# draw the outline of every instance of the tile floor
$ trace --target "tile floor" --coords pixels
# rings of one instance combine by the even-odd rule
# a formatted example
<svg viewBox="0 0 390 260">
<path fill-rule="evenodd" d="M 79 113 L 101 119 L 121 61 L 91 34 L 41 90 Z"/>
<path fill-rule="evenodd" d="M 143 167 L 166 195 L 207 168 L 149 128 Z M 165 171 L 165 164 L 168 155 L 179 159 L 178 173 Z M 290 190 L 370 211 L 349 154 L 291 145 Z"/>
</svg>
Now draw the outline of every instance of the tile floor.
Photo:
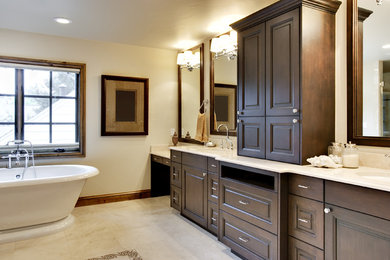
<svg viewBox="0 0 390 260">
<path fill-rule="evenodd" d="M 166 260 L 164 259 L 175 260 L 200 259 L 205 260 L 240 259 L 231 253 L 229 248 L 217 241 L 216 237 L 179 215 L 177 211 L 169 207 L 169 196 L 96 205 L 76 208 L 72 213 L 75 217 L 75 223 L 67 229 L 58 233 L 38 238 L 11 243 L 0 244 L 0 260 L 9 260 L 83 260 L 125 250 L 136 249 L 145 260 L 151 259 Z"/>
</svg>

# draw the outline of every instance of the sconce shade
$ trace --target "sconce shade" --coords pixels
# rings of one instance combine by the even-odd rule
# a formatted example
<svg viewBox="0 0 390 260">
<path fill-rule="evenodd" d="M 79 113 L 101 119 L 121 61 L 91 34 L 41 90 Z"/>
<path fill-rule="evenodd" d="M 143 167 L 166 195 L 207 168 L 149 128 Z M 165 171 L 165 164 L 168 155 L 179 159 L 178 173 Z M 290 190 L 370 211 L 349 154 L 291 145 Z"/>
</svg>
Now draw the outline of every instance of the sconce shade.
<svg viewBox="0 0 390 260">
<path fill-rule="evenodd" d="M 177 65 L 185 65 L 184 53 L 179 53 L 177 57 Z"/>
</svg>

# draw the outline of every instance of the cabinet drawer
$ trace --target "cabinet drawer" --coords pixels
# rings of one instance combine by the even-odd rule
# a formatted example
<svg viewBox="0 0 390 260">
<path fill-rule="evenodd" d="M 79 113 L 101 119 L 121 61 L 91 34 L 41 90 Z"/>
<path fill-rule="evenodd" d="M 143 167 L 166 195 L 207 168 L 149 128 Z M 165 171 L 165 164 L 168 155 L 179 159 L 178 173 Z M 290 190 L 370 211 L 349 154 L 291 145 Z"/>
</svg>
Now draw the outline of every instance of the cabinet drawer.
<svg viewBox="0 0 390 260">
<path fill-rule="evenodd" d="M 181 200 L 182 202 L 181 195 L 181 189 L 175 186 L 171 185 L 171 192 L 170 196 L 171 202 L 171 207 L 172 207 L 179 211 L 181 210 Z"/>
<path fill-rule="evenodd" d="M 324 200 L 324 183 L 322 179 L 305 176 L 297 175 L 292 173 L 289 177 L 289 192 L 292 194 L 298 195 L 304 197 L 310 198 L 315 200 L 322 201 Z"/>
<path fill-rule="evenodd" d="M 220 220 L 221 222 L 219 234 L 219 239 L 233 250 L 242 256 L 248 259 L 277 259 L 277 236 L 274 235 L 266 231 L 229 214 L 223 211 L 220 211 Z"/>
<path fill-rule="evenodd" d="M 219 184 L 218 175 L 209 172 L 208 175 L 208 200 L 214 202 L 214 203 L 218 203 L 219 188 Z"/>
<path fill-rule="evenodd" d="M 209 201 L 208 204 L 208 214 L 207 227 L 210 232 L 216 235 L 218 234 L 218 218 L 219 220 L 218 208 L 217 204 L 214 203 Z"/>
<path fill-rule="evenodd" d="M 390 220 L 390 192 L 381 191 L 362 187 L 335 182 L 329 181 L 325 181 L 325 202 L 368 214 Z"/>
<path fill-rule="evenodd" d="M 210 157 L 206 160 L 208 161 L 208 165 L 207 168 L 209 172 L 212 172 L 217 173 L 218 171 L 218 160 L 217 162 L 214 158 L 210 158 Z"/>
<path fill-rule="evenodd" d="M 221 178 L 220 183 L 220 208 L 229 213 L 251 223 L 267 230 L 275 234 L 277 233 L 277 210 L 278 204 L 277 193 L 265 190 L 248 185 L 233 181 Z"/>
<path fill-rule="evenodd" d="M 289 235 L 290 235 L 301 240 L 317 247 L 323 250 L 324 242 L 323 238 L 324 236 L 324 220 L 323 203 L 316 201 L 300 197 L 293 195 L 289 195 Z"/>
<path fill-rule="evenodd" d="M 294 238 L 290 237 L 289 238 L 289 255 L 288 259 L 291 260 L 323 260 L 324 258 L 324 252 L 321 250 L 303 242 Z"/>
<path fill-rule="evenodd" d="M 175 162 L 181 163 L 181 152 L 177 151 L 171 150 L 171 160 Z"/>
<path fill-rule="evenodd" d="M 207 169 L 207 157 L 193 154 L 186 153 L 182 153 L 182 164 L 202 169 Z"/>
<path fill-rule="evenodd" d="M 162 161 L 162 164 L 169 166 L 171 165 L 171 160 L 167 158 L 160 157 Z"/>
<path fill-rule="evenodd" d="M 170 179 L 171 185 L 175 185 L 175 186 L 180 188 L 181 186 L 182 175 L 181 170 L 181 164 L 172 162 L 171 168 Z"/>
<path fill-rule="evenodd" d="M 152 161 L 159 163 L 162 163 L 162 157 L 154 155 L 152 155 Z"/>
</svg>

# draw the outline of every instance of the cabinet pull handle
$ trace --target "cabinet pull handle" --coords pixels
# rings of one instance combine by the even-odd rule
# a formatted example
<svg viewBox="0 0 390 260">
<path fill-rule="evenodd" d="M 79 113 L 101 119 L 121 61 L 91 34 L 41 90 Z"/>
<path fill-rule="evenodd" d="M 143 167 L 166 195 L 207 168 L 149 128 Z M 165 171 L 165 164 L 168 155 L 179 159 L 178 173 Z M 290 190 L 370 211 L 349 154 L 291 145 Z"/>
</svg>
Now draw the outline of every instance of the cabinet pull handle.
<svg viewBox="0 0 390 260">
<path fill-rule="evenodd" d="M 211 164 L 211 168 L 212 167 L 216 168 L 217 166 L 213 164 Z"/>
<path fill-rule="evenodd" d="M 310 187 L 302 185 L 298 185 L 298 187 L 304 189 L 308 189 Z"/>
<path fill-rule="evenodd" d="M 173 158 L 177 158 L 177 156 L 176 155 L 172 155 Z"/>
<path fill-rule="evenodd" d="M 212 217 L 214 218 L 211 218 L 212 221 L 216 221 L 216 218 Z"/>
<path fill-rule="evenodd" d="M 176 197 L 174 197 L 172 198 L 173 202 L 176 202 L 177 201 Z"/>
<path fill-rule="evenodd" d="M 240 111 L 237 111 L 237 115 L 240 115 Z"/>
<path fill-rule="evenodd" d="M 292 108 L 292 111 L 294 114 L 298 112 L 298 109 L 294 108 L 293 110 Z"/>
<path fill-rule="evenodd" d="M 304 219 L 298 218 L 298 221 L 305 223 L 309 223 L 309 221 Z"/>
<path fill-rule="evenodd" d="M 247 205 L 250 203 L 246 201 L 239 200 L 239 203 L 243 205 Z"/>
<path fill-rule="evenodd" d="M 331 208 L 324 208 L 324 213 L 328 214 L 329 213 L 332 211 Z"/>
<path fill-rule="evenodd" d="M 210 188 L 215 191 L 218 190 L 214 187 Z"/>
<path fill-rule="evenodd" d="M 249 240 L 250 239 L 244 238 L 240 236 L 241 237 L 238 237 L 239 240 L 245 243 L 247 243 Z"/>
<path fill-rule="evenodd" d="M 294 124 L 298 123 L 298 120 L 297 119 L 293 119 L 292 121 Z"/>
</svg>

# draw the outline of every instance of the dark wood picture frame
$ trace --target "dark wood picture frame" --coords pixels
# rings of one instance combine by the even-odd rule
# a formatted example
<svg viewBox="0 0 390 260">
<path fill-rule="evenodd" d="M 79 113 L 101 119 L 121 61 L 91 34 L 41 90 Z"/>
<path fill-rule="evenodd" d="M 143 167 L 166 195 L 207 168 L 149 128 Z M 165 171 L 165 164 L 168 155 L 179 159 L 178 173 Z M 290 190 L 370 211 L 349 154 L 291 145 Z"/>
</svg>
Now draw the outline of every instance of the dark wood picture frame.
<svg viewBox="0 0 390 260">
<path fill-rule="evenodd" d="M 182 93 L 182 82 L 181 69 L 179 65 L 178 66 L 178 132 L 179 140 L 180 142 L 184 142 L 196 144 L 203 144 L 203 143 L 194 139 L 190 139 L 182 137 L 181 133 L 182 125 L 182 97 L 181 99 Z M 199 106 L 201 105 L 204 99 L 204 44 L 202 43 L 187 50 L 195 51 L 193 50 L 199 49 L 200 51 L 200 101 Z M 204 106 L 200 111 L 201 112 L 205 111 L 204 110 Z"/>
<path fill-rule="evenodd" d="M 101 136 L 120 136 L 143 135 L 148 135 L 148 121 L 149 93 L 148 95 L 149 89 L 149 79 L 147 78 L 130 77 L 107 75 L 101 75 L 101 91 L 102 89 L 101 96 Z M 128 130 L 130 131 L 124 131 L 120 130 L 116 131 L 110 131 L 107 129 L 107 106 L 109 105 L 107 101 L 108 96 L 107 95 L 107 90 L 108 86 L 106 84 L 107 80 L 119 82 L 139 82 L 143 83 L 143 92 L 144 94 L 142 98 L 138 98 L 144 102 L 139 106 L 143 107 L 143 111 L 137 112 L 143 115 L 143 129 L 140 131 Z M 134 122 L 138 122 L 136 118 Z M 140 95 L 138 92 L 136 95 Z M 115 102 L 113 99 L 111 102 Z M 136 104 L 133 106 L 137 106 Z"/>
<path fill-rule="evenodd" d="M 348 140 L 359 145 L 377 146 L 386 147 L 390 146 L 390 137 L 383 137 L 363 136 L 361 128 L 362 128 L 363 94 L 362 86 L 363 50 L 363 20 L 371 14 L 363 9 L 358 8 L 357 0 L 347 0 L 347 127 Z"/>
</svg>

